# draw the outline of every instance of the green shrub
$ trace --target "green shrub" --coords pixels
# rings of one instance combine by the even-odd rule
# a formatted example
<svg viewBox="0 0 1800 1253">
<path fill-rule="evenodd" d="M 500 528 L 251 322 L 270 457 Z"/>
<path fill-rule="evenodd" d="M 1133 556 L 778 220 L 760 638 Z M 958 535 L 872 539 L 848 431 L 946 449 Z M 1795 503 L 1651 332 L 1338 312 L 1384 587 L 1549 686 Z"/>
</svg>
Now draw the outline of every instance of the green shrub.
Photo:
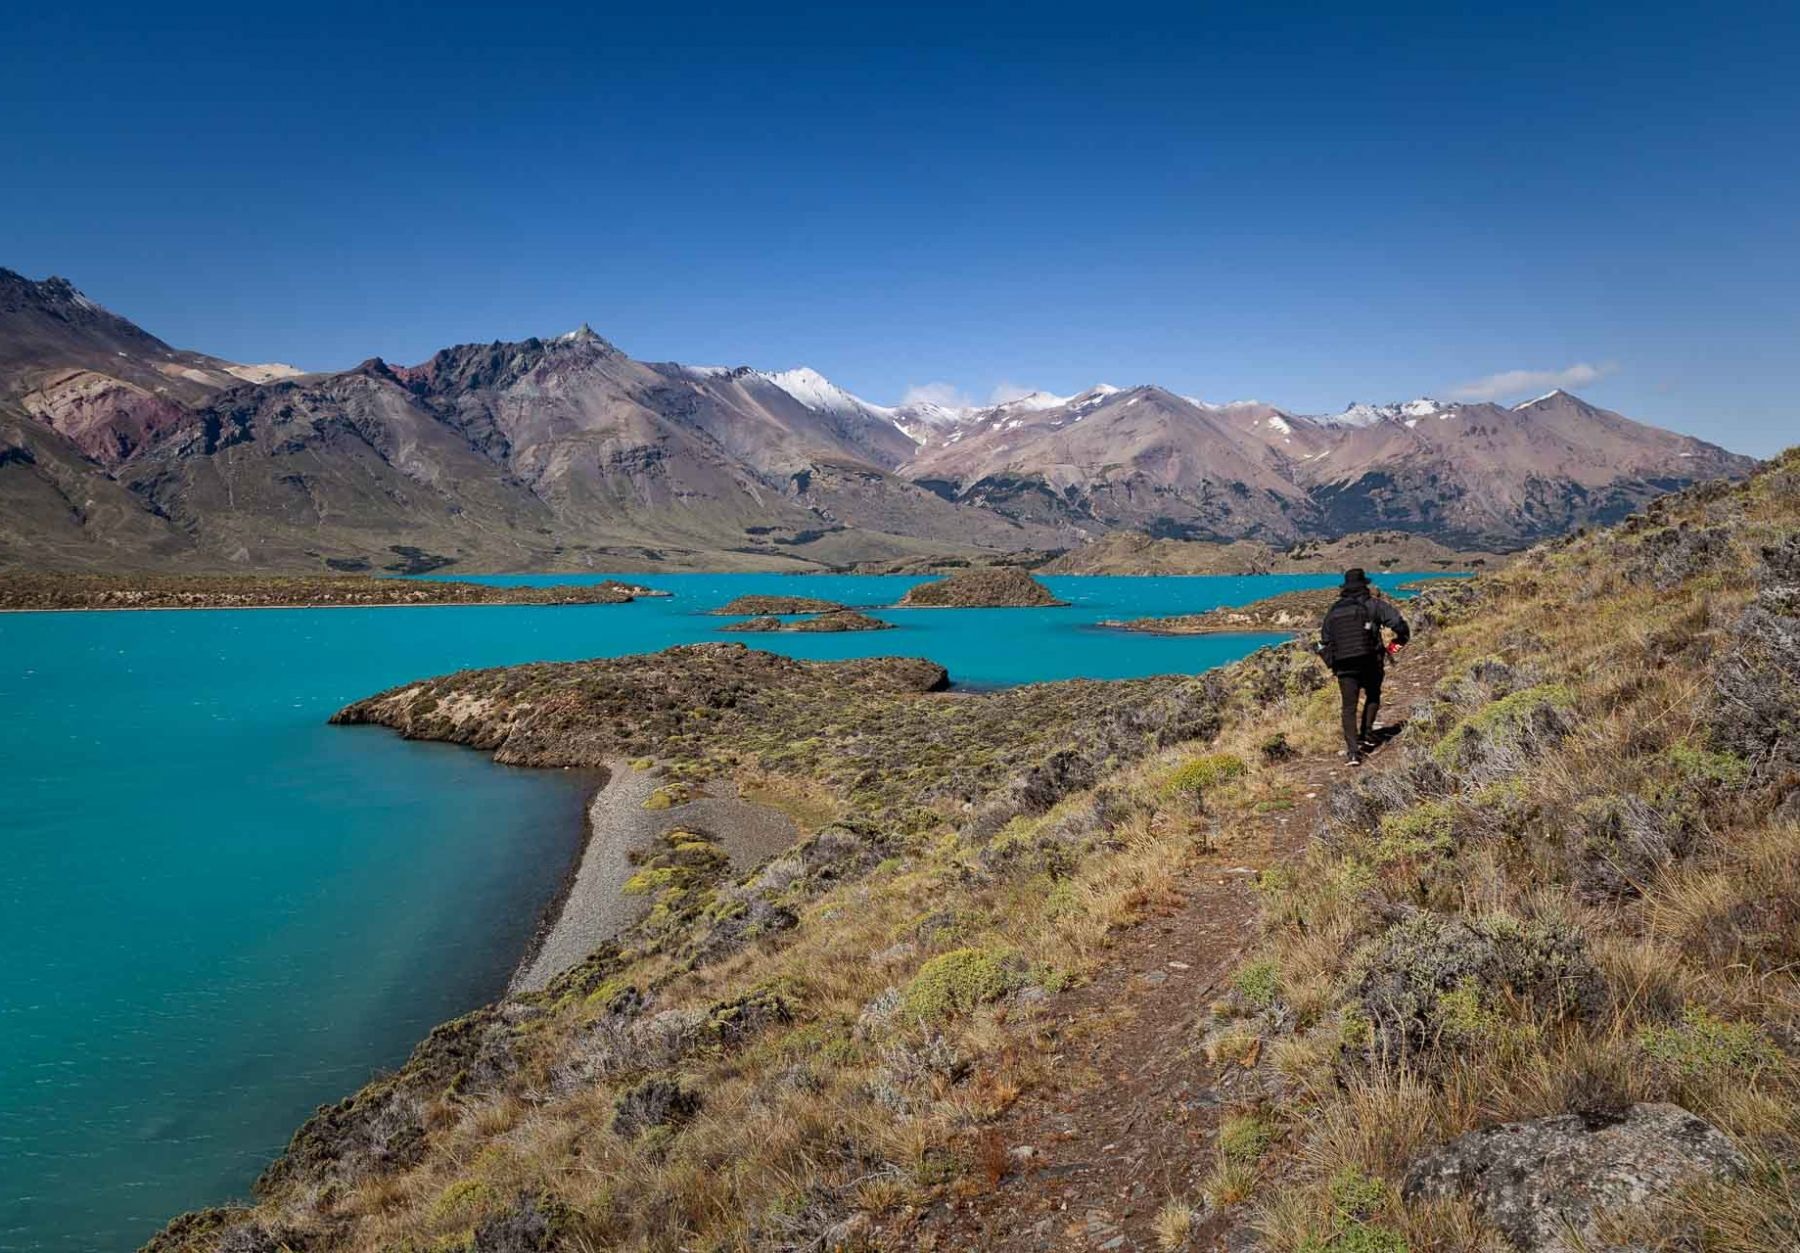
<svg viewBox="0 0 1800 1253">
<path fill-rule="evenodd" d="M 433 1219 L 447 1225 L 469 1225 L 495 1201 L 493 1189 L 486 1183 L 478 1179 L 464 1178 L 449 1184 L 432 1203 L 431 1212 Z"/>
<path fill-rule="evenodd" d="M 1248 964 L 1239 969 L 1232 980 L 1234 986 L 1247 1002 L 1258 1008 L 1268 1008 L 1275 1003 L 1279 990 L 1278 968 L 1272 960 L 1262 959 Z"/>
<path fill-rule="evenodd" d="M 1378 839 L 1374 851 L 1374 859 L 1378 865 L 1400 860 L 1446 855 L 1453 851 L 1458 812 L 1454 803 L 1446 799 L 1422 803 L 1400 813 L 1388 815 L 1381 820 Z"/>
<path fill-rule="evenodd" d="M 1694 1077 L 1714 1074 L 1749 1076 L 1781 1064 L 1784 1055 L 1760 1024 L 1720 1020 L 1701 1006 L 1691 1005 L 1685 1008 L 1680 1025 L 1643 1030 L 1638 1037 L 1638 1045 L 1646 1054 L 1684 1075 Z"/>
<path fill-rule="evenodd" d="M 928 960 L 902 992 L 901 1013 L 918 1022 L 933 1022 L 970 1012 L 981 1005 L 995 1001 L 1024 985 L 1026 978 L 1022 963 L 1011 951 L 968 947 L 950 951 Z"/>
<path fill-rule="evenodd" d="M 644 809 L 654 811 L 666 810 L 680 804 L 686 804 L 692 797 L 692 789 L 684 783 L 673 783 L 659 787 L 648 796 L 641 805 Z"/>
<path fill-rule="evenodd" d="M 1386 1205 L 1390 1197 L 1390 1190 L 1387 1183 L 1353 1168 L 1348 1168 L 1335 1173 L 1328 1184 L 1334 1213 L 1343 1218 L 1355 1220 L 1365 1219 L 1378 1212 Z"/>
<path fill-rule="evenodd" d="M 1323 1239 L 1315 1237 L 1309 1238 L 1299 1245 L 1296 1253 L 1409 1253 L 1410 1247 L 1404 1237 L 1386 1226 L 1354 1221 Z"/>
<path fill-rule="evenodd" d="M 1198 802 L 1204 794 L 1244 775 L 1247 769 L 1245 763 L 1235 755 L 1220 753 L 1206 755 L 1189 760 L 1171 772 L 1162 785 L 1166 795 Z"/>
<path fill-rule="evenodd" d="M 1253 1114 L 1230 1115 L 1222 1122 L 1219 1133 L 1219 1148 L 1227 1160 L 1247 1164 L 1253 1163 L 1260 1159 L 1274 1139 L 1274 1129 L 1265 1119 Z"/>
<path fill-rule="evenodd" d="M 1748 780 L 1750 773 L 1749 764 L 1735 754 L 1710 751 L 1681 741 L 1667 749 L 1668 760 L 1689 784 L 1707 784 L 1728 788 L 1740 786 Z"/>
<path fill-rule="evenodd" d="M 1488 750 L 1483 746 L 1499 744 L 1530 750 L 1567 732 L 1570 714 L 1577 704 L 1574 692 L 1563 684 L 1543 684 L 1514 692 L 1492 702 L 1465 718 L 1448 732 L 1432 751 L 1439 766 L 1454 773 L 1475 764 Z"/>
</svg>

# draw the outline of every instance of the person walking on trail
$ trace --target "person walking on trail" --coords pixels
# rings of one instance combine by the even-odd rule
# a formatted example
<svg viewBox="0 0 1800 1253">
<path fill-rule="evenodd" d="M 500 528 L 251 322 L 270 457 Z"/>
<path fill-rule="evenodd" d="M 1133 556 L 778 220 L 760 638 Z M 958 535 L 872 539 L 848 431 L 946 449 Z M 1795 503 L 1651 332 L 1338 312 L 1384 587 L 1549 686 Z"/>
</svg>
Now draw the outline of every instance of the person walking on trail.
<svg viewBox="0 0 1800 1253">
<path fill-rule="evenodd" d="M 1392 603 L 1376 596 L 1363 568 L 1347 569 L 1339 597 L 1326 613 L 1320 628 L 1319 653 L 1337 678 L 1342 700 L 1342 727 L 1349 766 L 1360 766 L 1364 753 L 1376 746 L 1374 737 L 1386 658 L 1410 640 L 1410 627 Z M 1393 633 L 1393 641 L 1383 643 L 1382 628 Z"/>
</svg>

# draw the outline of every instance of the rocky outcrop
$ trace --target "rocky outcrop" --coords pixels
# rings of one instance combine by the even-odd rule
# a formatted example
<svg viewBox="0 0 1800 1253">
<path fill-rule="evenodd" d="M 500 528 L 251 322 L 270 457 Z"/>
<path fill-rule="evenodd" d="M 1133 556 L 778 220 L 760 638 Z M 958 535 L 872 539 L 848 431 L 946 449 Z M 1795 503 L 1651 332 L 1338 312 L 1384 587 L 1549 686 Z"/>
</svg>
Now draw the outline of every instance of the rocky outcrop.
<svg viewBox="0 0 1800 1253">
<path fill-rule="evenodd" d="M 764 594 L 751 594 L 737 597 L 711 613 L 720 616 L 750 616 L 815 614 L 846 610 L 847 606 L 835 601 L 799 596 Z"/>
<path fill-rule="evenodd" d="M 1050 607 L 1066 604 L 1023 569 L 997 567 L 958 571 L 941 580 L 916 586 L 908 591 L 899 603 L 905 607 Z"/>
<path fill-rule="evenodd" d="M 854 610 L 843 609 L 789 620 L 771 615 L 762 615 L 722 627 L 722 631 L 765 633 L 775 632 L 798 633 L 833 633 L 893 629 L 893 624 Z"/>
<path fill-rule="evenodd" d="M 1575 1253 L 1597 1238 L 1596 1222 L 1605 1212 L 1645 1205 L 1692 1183 L 1739 1176 L 1748 1168 L 1745 1158 L 1722 1132 L 1685 1110 L 1671 1104 L 1637 1104 L 1615 1115 L 1567 1114 L 1473 1131 L 1418 1158 L 1409 1170 L 1403 1190 L 1408 1201 L 1465 1197 L 1519 1249 L 1531 1253 Z"/>
</svg>

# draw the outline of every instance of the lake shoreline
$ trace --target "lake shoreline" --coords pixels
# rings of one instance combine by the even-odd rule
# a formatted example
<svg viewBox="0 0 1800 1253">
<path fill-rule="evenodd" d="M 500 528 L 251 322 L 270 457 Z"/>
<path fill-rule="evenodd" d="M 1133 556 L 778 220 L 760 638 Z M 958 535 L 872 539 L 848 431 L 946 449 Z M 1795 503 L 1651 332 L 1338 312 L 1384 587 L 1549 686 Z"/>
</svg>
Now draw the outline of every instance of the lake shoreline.
<svg viewBox="0 0 1800 1253">
<path fill-rule="evenodd" d="M 520 600 L 463 601 L 395 601 L 346 604 L 302 603 L 259 605 L 197 605 L 0 607 L 0 614 L 40 614 L 198 612 L 252 612 L 286 610 L 417 609 L 547 608 L 607 607 L 631 602 L 591 601 L 556 602 Z"/>
<path fill-rule="evenodd" d="M 580 806 L 582 829 L 581 836 L 560 877 L 555 891 L 542 908 L 525 947 L 507 975 L 503 995 L 511 994 L 515 983 L 538 959 L 567 909 L 578 879 L 580 870 L 586 859 L 595 834 L 592 810 L 597 798 L 612 781 L 612 770 L 603 767 L 580 772 L 591 777 L 592 785 L 584 789 Z"/>
<path fill-rule="evenodd" d="M 602 766 L 607 778 L 586 797 L 582 843 L 504 991 L 507 996 L 539 991 L 633 924 L 647 910 L 648 902 L 625 894 L 622 887 L 636 870 L 634 855 L 651 847 L 672 830 L 694 830 L 714 838 L 728 854 L 734 872 L 743 873 L 792 847 L 803 835 L 796 825 L 782 812 L 732 796 L 702 795 L 658 809 L 645 806 L 666 782 L 663 772 L 614 758 Z"/>
</svg>

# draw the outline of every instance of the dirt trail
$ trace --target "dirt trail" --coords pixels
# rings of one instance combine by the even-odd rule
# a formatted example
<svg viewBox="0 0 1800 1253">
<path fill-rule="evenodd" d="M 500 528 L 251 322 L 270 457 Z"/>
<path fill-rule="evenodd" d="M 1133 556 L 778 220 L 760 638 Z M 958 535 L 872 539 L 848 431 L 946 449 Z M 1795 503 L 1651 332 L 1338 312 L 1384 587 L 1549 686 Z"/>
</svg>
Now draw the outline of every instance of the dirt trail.
<svg viewBox="0 0 1800 1253">
<path fill-rule="evenodd" d="M 1056 997 L 1036 1020 L 1019 1029 L 1021 1051 L 1036 1050 L 1055 1078 L 1027 1092 L 980 1135 L 977 1157 L 1004 1173 L 991 1190 L 884 1223 L 880 1243 L 891 1250 L 1154 1250 L 1156 1213 L 1171 1196 L 1193 1201 L 1217 1157 L 1214 1141 L 1220 1114 L 1250 1098 L 1249 1073 L 1234 1064 L 1212 1067 L 1197 1047 L 1196 1023 L 1255 940 L 1254 873 L 1300 852 L 1312 832 L 1328 785 L 1352 777 L 1341 756 L 1305 756 L 1286 767 L 1295 789 L 1293 810 L 1257 816 L 1247 828 L 1235 828 L 1230 848 L 1201 857 L 1188 869 L 1164 912 L 1120 933 L 1093 981 Z M 1414 654 L 1387 676 L 1382 712 L 1384 724 L 1402 723 L 1441 677 L 1429 657 Z M 1186 1248 L 1252 1250 L 1255 1239 L 1216 1218 L 1196 1231 Z M 1394 750 L 1385 744 L 1363 768 L 1381 769 Z"/>
</svg>

